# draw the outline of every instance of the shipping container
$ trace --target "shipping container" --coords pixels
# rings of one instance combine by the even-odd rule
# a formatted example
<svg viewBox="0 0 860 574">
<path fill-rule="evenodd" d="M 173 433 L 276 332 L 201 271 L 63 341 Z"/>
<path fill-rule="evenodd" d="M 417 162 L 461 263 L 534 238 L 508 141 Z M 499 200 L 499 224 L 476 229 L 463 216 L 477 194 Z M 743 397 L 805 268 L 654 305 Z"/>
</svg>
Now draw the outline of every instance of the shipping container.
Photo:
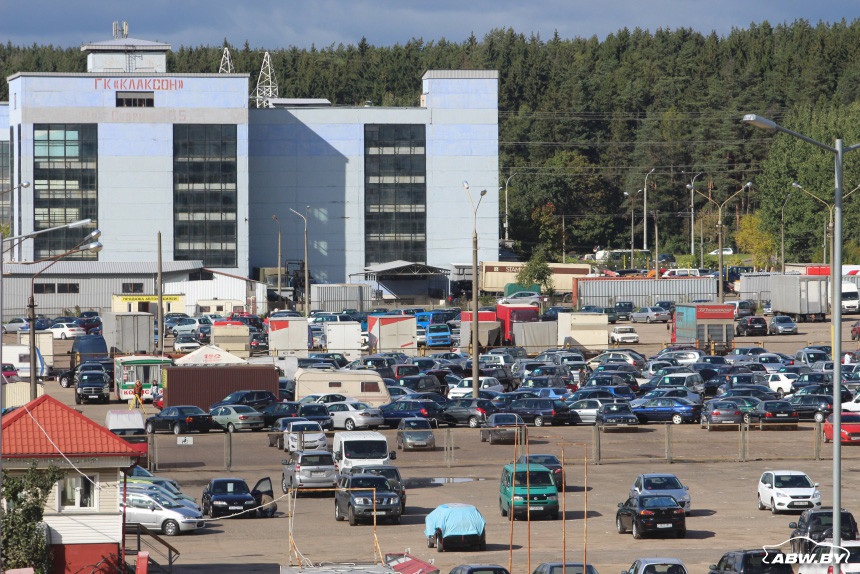
<svg viewBox="0 0 860 574">
<path fill-rule="evenodd" d="M 141 352 L 146 353 L 151 353 L 155 351 L 154 340 L 154 316 L 149 313 L 121 313 L 109 312 L 102 315 L 103 335 L 109 350 L 114 353 L 128 354 Z"/>
<path fill-rule="evenodd" d="M 358 359 L 361 355 L 361 324 L 353 321 L 345 321 L 343 322 L 324 322 L 324 328 L 326 339 L 326 351 L 341 353 L 350 360 Z"/>
<path fill-rule="evenodd" d="M 368 343 L 372 353 L 395 352 L 402 352 L 409 356 L 417 356 L 417 324 L 414 316 L 404 315 L 383 315 L 368 317 Z"/>
<path fill-rule="evenodd" d="M 327 312 L 340 312 L 345 309 L 354 309 L 360 311 L 369 311 L 372 307 L 372 286 L 365 284 L 311 284 L 311 304 L 314 309 L 320 309 Z"/>
<path fill-rule="evenodd" d="M 535 306 L 510 305 L 506 304 L 498 304 L 496 308 L 496 315 L 502 326 L 502 344 L 510 344 L 514 341 L 513 332 L 513 325 L 516 323 L 522 323 L 537 322 L 539 319 L 539 309 Z"/>
<path fill-rule="evenodd" d="M 771 308 L 774 315 L 788 315 L 796 322 L 823 320 L 829 311 L 829 280 L 828 276 L 798 275 L 776 275 L 771 278 Z"/>
<path fill-rule="evenodd" d="M 735 290 L 740 299 L 749 299 L 758 303 L 771 300 L 771 278 L 775 275 L 779 275 L 782 273 L 759 272 L 741 274 L 739 282 L 739 287 Z"/>
<path fill-rule="evenodd" d="M 479 322 L 493 322 L 497 320 L 496 311 L 478 311 L 478 318 Z M 472 311 L 462 311 L 460 315 L 460 319 L 461 323 L 470 322 L 472 321 Z"/>
<path fill-rule="evenodd" d="M 278 372 L 273 365 L 237 365 L 233 366 L 185 367 L 168 367 L 165 371 L 164 406 L 189 405 L 197 406 L 206 411 L 214 404 L 233 392 L 243 390 L 256 390 L 271 391 L 277 398 L 279 394 L 278 383 Z"/>
<path fill-rule="evenodd" d="M 820 276 L 824 275 L 829 277 L 830 273 L 830 266 L 828 265 L 805 263 L 786 263 L 785 269 L 786 274 L 794 274 Z"/>
<path fill-rule="evenodd" d="M 595 313 L 579 313 L 575 312 L 567 313 L 558 313 L 557 326 L 557 346 L 574 349 L 589 353 L 595 353 L 608 348 L 608 315 Z"/>
<path fill-rule="evenodd" d="M 480 279 L 480 287 L 482 292 L 503 294 L 507 284 L 517 283 L 517 275 L 527 263 L 523 262 L 481 262 Z M 591 272 L 591 266 L 587 264 L 575 263 L 548 263 L 552 273 L 552 286 L 556 293 L 568 293 L 571 289 L 571 278 L 575 276 L 585 276 Z M 519 291 L 528 289 L 515 289 Z"/>
<path fill-rule="evenodd" d="M 716 301 L 718 284 L 715 277 L 694 277 L 667 279 L 661 279 L 641 277 L 596 277 L 592 278 L 572 278 L 572 303 L 578 307 L 593 305 L 604 307 L 612 307 L 617 301 L 631 301 L 636 308 L 652 306 L 658 301 L 671 300 L 677 303 L 685 303 L 699 300 L 708 301 Z"/>
<path fill-rule="evenodd" d="M 676 304 L 673 322 L 669 323 L 672 343 L 692 345 L 711 354 L 724 354 L 732 348 L 735 324 L 734 317 L 734 306 L 726 304 Z"/>
<path fill-rule="evenodd" d="M 312 339 L 307 318 L 301 317 L 284 317 L 269 320 L 269 346 L 270 352 L 286 356 L 293 356 L 303 358 L 308 358 L 308 350 L 312 343 Z"/>
</svg>

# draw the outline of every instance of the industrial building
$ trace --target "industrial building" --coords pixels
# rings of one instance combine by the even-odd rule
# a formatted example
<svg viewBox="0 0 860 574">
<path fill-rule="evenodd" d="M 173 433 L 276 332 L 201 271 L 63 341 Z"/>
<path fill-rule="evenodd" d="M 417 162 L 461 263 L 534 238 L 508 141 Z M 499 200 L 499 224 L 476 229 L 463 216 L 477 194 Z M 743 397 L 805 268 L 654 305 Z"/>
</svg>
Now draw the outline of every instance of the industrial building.
<svg viewBox="0 0 860 574">
<path fill-rule="evenodd" d="M 326 101 L 270 98 L 259 108 L 249 106 L 249 74 L 171 74 L 167 69 L 168 44 L 129 38 L 115 29 L 114 39 L 82 45 L 87 55 L 87 73 L 21 71 L 9 77 L 9 102 L 0 104 L 0 191 L 13 190 L 0 197 L 0 218 L 16 237 L 90 217 L 90 225 L 43 233 L 10 249 L 6 261 L 31 262 L 66 254 L 92 229 L 101 229 L 102 252 L 68 255 L 63 282 L 92 271 L 90 264 L 138 264 L 151 270 L 157 258 L 157 234 L 161 231 L 163 261 L 214 271 L 216 284 L 227 276 L 253 277 L 256 269 L 278 267 L 278 230 L 282 230 L 281 263 L 304 261 L 304 215 L 307 219 L 309 269 L 316 283 L 364 281 L 365 269 L 398 260 L 444 269 L 471 259 L 473 214 L 463 182 L 468 181 L 475 200 L 482 189 L 488 189 L 476 217 L 481 259 L 495 259 L 498 245 L 498 73 L 491 70 L 431 70 L 424 73 L 421 100 L 415 107 L 335 106 Z M 116 287 L 102 285 L 91 306 L 106 309 Z M 6 315 L 24 307 L 17 291 L 3 298 Z"/>
</svg>

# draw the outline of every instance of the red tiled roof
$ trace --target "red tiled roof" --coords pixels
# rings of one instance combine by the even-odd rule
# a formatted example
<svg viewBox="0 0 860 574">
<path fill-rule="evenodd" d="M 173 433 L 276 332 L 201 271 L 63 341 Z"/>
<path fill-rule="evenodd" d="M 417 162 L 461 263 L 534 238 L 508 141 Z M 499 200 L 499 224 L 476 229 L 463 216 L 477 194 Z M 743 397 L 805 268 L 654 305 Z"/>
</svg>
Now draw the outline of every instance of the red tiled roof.
<svg viewBox="0 0 860 574">
<path fill-rule="evenodd" d="M 122 456 L 135 457 L 139 455 L 126 441 L 112 433 L 107 429 L 48 395 L 44 395 L 2 417 L 2 429 L 3 435 L 2 458 L 27 458 L 60 457 L 58 449 L 69 458 L 101 456 Z M 56 445 L 52 444 L 46 433 Z"/>
</svg>

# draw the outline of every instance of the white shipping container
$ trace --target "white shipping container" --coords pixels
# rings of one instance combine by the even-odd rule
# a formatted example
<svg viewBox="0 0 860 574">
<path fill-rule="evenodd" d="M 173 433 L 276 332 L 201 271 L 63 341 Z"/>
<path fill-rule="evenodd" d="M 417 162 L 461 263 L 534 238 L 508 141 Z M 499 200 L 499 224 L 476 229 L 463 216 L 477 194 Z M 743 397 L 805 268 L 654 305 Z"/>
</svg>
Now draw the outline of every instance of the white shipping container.
<svg viewBox="0 0 860 574">
<path fill-rule="evenodd" d="M 580 313 L 559 313 L 557 323 L 557 344 L 561 347 L 574 348 L 589 351 L 600 351 L 606 349 L 608 345 L 608 315 L 604 314 Z"/>
<path fill-rule="evenodd" d="M 308 358 L 309 338 L 309 329 L 307 317 L 288 317 L 269 320 L 269 348 L 272 353 L 284 356 L 290 356 L 304 358 Z"/>
<path fill-rule="evenodd" d="M 372 351 L 377 353 L 390 352 L 401 352 L 409 356 L 417 356 L 417 326 L 415 316 L 388 315 L 384 316 L 368 316 L 368 325 L 369 345 Z"/>
<path fill-rule="evenodd" d="M 361 324 L 353 321 L 335 322 L 331 321 L 324 323 L 324 327 L 326 339 L 326 350 L 329 352 L 336 352 L 341 353 L 350 360 L 358 359 L 361 355 Z"/>
<path fill-rule="evenodd" d="M 327 312 L 340 312 L 345 309 L 355 309 L 359 311 L 364 311 L 370 308 L 372 290 L 370 285 L 364 284 L 311 284 L 311 296 L 312 308 L 321 309 Z"/>
<path fill-rule="evenodd" d="M 155 349 L 154 338 L 154 316 L 150 313 L 140 313 L 136 312 L 122 313 L 109 312 L 102 315 L 103 335 L 109 351 L 114 349 L 121 354 L 133 354 L 139 351 L 149 354 L 153 353 Z"/>
</svg>

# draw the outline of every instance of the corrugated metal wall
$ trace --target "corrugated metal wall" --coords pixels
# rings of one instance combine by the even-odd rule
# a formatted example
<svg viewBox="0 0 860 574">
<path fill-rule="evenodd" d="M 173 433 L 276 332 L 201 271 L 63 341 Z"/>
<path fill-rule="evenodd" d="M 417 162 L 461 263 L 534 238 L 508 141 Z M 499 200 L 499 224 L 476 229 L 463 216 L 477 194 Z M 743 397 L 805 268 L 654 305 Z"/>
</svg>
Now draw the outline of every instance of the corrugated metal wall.
<svg viewBox="0 0 860 574">
<path fill-rule="evenodd" d="M 232 392 L 242 390 L 268 390 L 278 397 L 278 377 L 276 369 L 272 365 L 250 366 L 176 367 L 167 368 L 167 384 L 164 395 L 164 406 L 187 405 L 195 405 L 207 411 L 212 404 L 222 399 Z"/>
<path fill-rule="evenodd" d="M 77 276 L 60 276 L 44 275 L 36 278 L 35 284 L 46 283 L 52 284 L 65 283 L 76 283 L 79 287 L 79 293 L 36 293 L 34 297 L 37 306 L 36 313 L 52 317 L 63 315 L 67 311 L 74 315 L 76 306 L 81 310 L 94 310 L 103 313 L 111 310 L 111 295 L 122 293 L 122 283 L 143 283 L 143 293 L 155 293 L 155 278 L 146 278 L 139 276 L 126 277 L 98 276 L 85 277 Z M 4 320 L 19 316 L 26 316 L 26 308 L 31 288 L 31 277 L 11 276 L 3 278 L 3 306 Z"/>
<path fill-rule="evenodd" d="M 321 309 L 328 312 L 339 312 L 345 309 L 356 309 L 360 311 L 369 311 L 372 307 L 372 286 L 365 284 L 311 284 L 311 304 L 313 309 Z"/>
<path fill-rule="evenodd" d="M 755 301 L 765 301 L 771 299 L 771 278 L 775 275 L 781 275 L 781 273 L 760 272 L 758 273 L 746 273 L 741 275 L 740 279 L 739 298 L 744 299 L 749 299 Z"/>
<path fill-rule="evenodd" d="M 611 306 L 618 301 L 632 301 L 635 307 L 651 306 L 658 300 L 672 300 L 676 303 L 686 303 L 698 300 L 714 301 L 717 297 L 717 283 L 714 277 L 703 277 L 701 278 L 657 279 L 639 278 L 585 278 L 573 279 L 574 285 L 575 302 L 580 306 L 589 305 Z"/>
<path fill-rule="evenodd" d="M 250 284 L 254 286 L 249 294 L 248 289 L 248 280 L 224 275 L 215 274 L 213 280 L 191 281 L 187 280 L 171 281 L 165 281 L 164 288 L 165 294 L 186 294 L 186 307 L 185 312 L 193 316 L 197 314 L 197 304 L 198 300 L 225 299 L 234 299 L 248 303 L 249 298 L 255 299 L 256 311 L 249 307 L 249 311 L 261 314 L 267 310 L 266 288 L 265 284 L 254 282 Z"/>
</svg>

